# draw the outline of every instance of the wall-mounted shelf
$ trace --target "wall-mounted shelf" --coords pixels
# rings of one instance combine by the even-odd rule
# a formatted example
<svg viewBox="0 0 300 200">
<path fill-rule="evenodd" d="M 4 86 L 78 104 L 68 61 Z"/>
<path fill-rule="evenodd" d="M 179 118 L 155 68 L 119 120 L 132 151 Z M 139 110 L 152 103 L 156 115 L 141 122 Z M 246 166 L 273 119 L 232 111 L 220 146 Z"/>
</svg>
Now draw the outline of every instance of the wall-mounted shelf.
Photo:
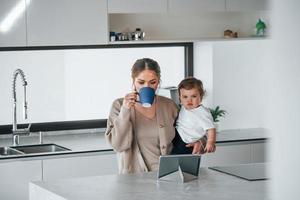
<svg viewBox="0 0 300 200">
<path fill-rule="evenodd" d="M 229 42 L 236 41 L 255 40 L 262 40 L 269 39 L 269 37 L 243 37 L 239 38 L 204 38 L 179 40 L 143 40 L 137 41 L 133 40 L 127 41 L 116 41 L 107 43 L 110 45 L 127 44 L 150 44 L 167 43 L 187 43 L 193 42 L 191 43 L 198 42 L 223 42 L 227 41 Z"/>
</svg>

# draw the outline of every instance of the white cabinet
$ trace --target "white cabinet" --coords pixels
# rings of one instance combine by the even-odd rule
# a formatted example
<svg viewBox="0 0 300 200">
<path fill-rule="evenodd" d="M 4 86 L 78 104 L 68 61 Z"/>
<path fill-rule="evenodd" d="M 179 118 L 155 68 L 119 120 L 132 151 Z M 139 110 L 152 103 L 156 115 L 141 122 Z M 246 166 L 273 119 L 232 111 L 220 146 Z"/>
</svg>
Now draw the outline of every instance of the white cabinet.
<svg viewBox="0 0 300 200">
<path fill-rule="evenodd" d="M 220 11 L 255 11 L 268 10 L 268 0 L 125 0 L 108 0 L 108 13 L 161 13 L 165 13 L 167 12 L 176 14 L 180 13 L 187 14 L 196 14 L 201 12 Z"/>
<path fill-rule="evenodd" d="M 118 0 L 108 0 L 108 13 L 162 13 L 167 12 L 167 0 Z"/>
<path fill-rule="evenodd" d="M 21 161 L 4 162 L 0 164 L 0 200 L 29 200 L 29 182 L 33 181 L 50 180 L 65 178 L 81 177 L 86 176 L 93 176 L 111 174 L 118 174 L 118 168 L 116 154 L 113 152 L 109 152 L 99 155 L 91 155 L 71 157 L 69 155 L 65 157 L 41 160 Z"/>
<path fill-rule="evenodd" d="M 254 162 L 267 162 L 271 161 L 269 159 L 268 146 L 268 142 L 259 142 L 251 144 L 251 153 L 252 151 L 251 157 L 251 161 Z"/>
<path fill-rule="evenodd" d="M 111 153 L 100 155 L 87 156 L 75 157 L 60 158 L 43 160 L 43 180 L 53 180 L 63 178 L 70 178 L 88 176 L 93 176 L 111 174 L 118 174 L 118 168 L 117 161 L 115 153 L 111 152 Z"/>
<path fill-rule="evenodd" d="M 225 0 L 169 0 L 168 3 L 168 9 L 169 13 L 184 13 L 195 14 L 206 11 L 225 11 Z"/>
<path fill-rule="evenodd" d="M 211 153 L 203 155 L 201 159 L 201 167 L 216 166 L 220 166 L 231 165 L 249 163 L 251 159 L 251 148 L 250 144 L 235 144 L 233 143 L 229 145 L 217 145 L 215 153 Z"/>
<path fill-rule="evenodd" d="M 229 11 L 260 11 L 267 10 L 269 9 L 268 0 L 226 0 L 226 10 Z"/>
<path fill-rule="evenodd" d="M 25 0 L 0 0 L 0 47 L 17 46 L 26 46 L 26 28 L 25 7 L 26 7 Z"/>
<path fill-rule="evenodd" d="M 31 46 L 40 45 L 44 46 L 51 45 L 77 45 L 100 44 L 108 43 L 107 1 L 108 0 L 31 0 L 31 4 L 27 7 L 27 23 L 28 45 Z"/>
<path fill-rule="evenodd" d="M 29 199 L 29 181 L 37 181 L 42 180 L 42 168 L 40 160 L 35 160 L 33 161 L 20 161 L 4 163 L 0 163 L 0 199 L 7 200 L 25 200 Z"/>
<path fill-rule="evenodd" d="M 203 155 L 201 159 L 201 167 L 217 166 L 221 166 L 241 164 L 251 163 L 266 162 L 268 161 L 267 150 L 267 143 L 264 141 L 254 141 L 256 142 L 248 143 L 238 143 L 218 144 L 215 153 L 211 153 Z"/>
</svg>

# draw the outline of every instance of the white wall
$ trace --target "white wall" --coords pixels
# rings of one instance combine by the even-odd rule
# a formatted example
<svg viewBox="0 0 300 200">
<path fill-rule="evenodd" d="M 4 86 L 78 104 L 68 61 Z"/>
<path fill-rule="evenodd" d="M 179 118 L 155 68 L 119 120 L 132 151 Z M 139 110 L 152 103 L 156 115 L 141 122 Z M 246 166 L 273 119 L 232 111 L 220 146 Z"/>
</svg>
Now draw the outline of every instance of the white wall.
<svg viewBox="0 0 300 200">
<path fill-rule="evenodd" d="M 265 55 L 267 52 L 267 48 L 270 41 L 268 40 L 242 40 L 238 41 L 210 42 L 205 43 L 201 42 L 195 43 L 194 50 L 194 76 L 202 80 L 207 93 L 202 104 L 212 107 L 219 105 L 220 107 L 228 112 L 225 118 L 222 118 L 218 128 L 222 129 L 231 129 L 248 128 L 263 127 L 263 117 L 264 115 L 262 111 L 265 105 L 265 97 L 264 93 L 266 88 L 263 85 L 266 77 L 262 77 L 262 72 L 265 66 Z"/>
<path fill-rule="evenodd" d="M 299 118 L 300 104 L 300 45 L 300 40 L 299 36 L 300 30 L 300 26 L 299 22 L 300 14 L 299 10 L 300 6 L 300 1 L 296 0 L 286 0 L 284 1 L 278 0 L 273 2 L 274 6 L 272 19 L 273 29 L 272 33 L 273 37 L 272 44 L 269 49 L 268 66 L 263 75 L 268 77 L 267 85 L 269 101 L 267 106 L 265 122 L 266 126 L 270 128 L 273 136 L 271 149 L 273 162 L 272 169 L 272 176 L 271 199 L 277 200 L 288 199 L 299 199 L 299 190 L 300 148 L 299 146 L 300 136 L 299 132 L 300 128 Z"/>
<path fill-rule="evenodd" d="M 12 120 L 11 80 L 13 71 L 18 66 L 24 70 L 28 80 L 29 121 L 22 120 L 21 112 L 17 113 L 19 122 L 39 122 L 106 118 L 112 101 L 116 98 L 122 96 L 131 89 L 130 69 L 134 61 L 138 58 L 147 56 L 158 60 L 162 69 L 162 86 L 176 86 L 183 77 L 184 71 L 183 48 L 176 48 L 171 51 L 166 48 L 155 48 L 137 49 L 132 49 L 79 50 L 35 51 L 1 52 L 0 90 L 3 95 L 0 99 L 0 124 L 10 124 Z M 220 123 L 220 129 L 263 127 L 263 114 L 261 110 L 265 107 L 266 100 L 264 92 L 262 72 L 264 68 L 263 61 L 265 49 L 268 40 L 249 40 L 245 41 L 201 42 L 194 43 L 194 76 L 202 80 L 207 93 L 202 103 L 209 107 L 219 105 L 229 113 Z M 18 107 L 20 112 L 23 96 L 21 85 L 18 79 Z"/>
<path fill-rule="evenodd" d="M 202 81 L 204 89 L 205 89 L 206 93 L 204 97 L 202 102 L 204 106 L 211 107 L 213 106 L 213 47 L 212 43 L 201 42 L 197 42 L 195 43 L 194 44 L 194 76 Z"/>
<path fill-rule="evenodd" d="M 22 123 L 37 122 L 62 121 L 93 119 L 103 119 L 107 118 L 113 99 L 121 97 L 132 90 L 131 68 L 136 59 L 145 57 L 149 57 L 157 60 L 161 67 L 162 81 L 161 86 L 176 86 L 180 80 L 184 77 L 184 47 L 164 47 L 158 48 L 154 48 L 102 49 L 66 50 L 32 51 L 18 51 L 0 52 L 0 91 L 1 95 L 0 102 L 0 124 L 12 124 L 12 76 L 15 69 L 20 68 L 24 70 L 28 83 L 27 90 L 28 94 L 27 98 L 29 107 L 28 120 L 23 120 L 21 114 L 23 95 L 23 90 L 18 76 L 17 82 L 18 122 Z"/>
<path fill-rule="evenodd" d="M 147 57 L 152 58 L 160 64 L 161 70 L 161 86 L 175 86 L 184 76 L 184 47 L 174 47 L 172 48 L 141 48 L 119 49 L 86 50 L 76 51 L 74 50 L 72 54 L 65 54 L 65 88 L 66 96 L 65 101 L 66 119 L 70 120 L 93 119 L 106 119 L 109 113 L 110 107 L 114 99 L 122 97 L 132 90 L 131 68 L 136 59 Z"/>
<path fill-rule="evenodd" d="M 262 100 L 265 98 L 264 92 L 265 88 L 263 86 L 264 81 L 267 77 L 262 77 L 262 71 L 264 67 L 264 60 L 269 40 L 248 40 L 250 41 L 218 42 L 213 44 L 213 105 L 219 105 L 229 113 L 227 115 L 220 124 L 220 128 L 225 129 L 245 128 L 264 127 L 262 122 L 263 118 L 262 110 L 265 105 Z"/>
<path fill-rule="evenodd" d="M 30 51 L 8 52 L 1 51 L 0 54 L 0 91 L 1 95 L 0 100 L 0 124 L 11 124 L 13 119 L 12 89 L 13 73 L 15 69 L 19 68 L 24 71 L 28 83 L 27 90 L 28 112 L 29 120 L 33 122 L 38 121 L 57 121 L 64 120 L 65 115 L 64 102 L 60 100 L 65 98 L 64 88 L 62 87 L 64 84 L 64 70 L 63 66 L 64 60 L 63 54 L 58 51 L 44 51 L 40 52 L 36 51 L 34 53 Z M 17 77 L 17 114 L 18 122 L 27 122 L 22 118 L 23 98 L 23 89 L 20 77 Z"/>
</svg>

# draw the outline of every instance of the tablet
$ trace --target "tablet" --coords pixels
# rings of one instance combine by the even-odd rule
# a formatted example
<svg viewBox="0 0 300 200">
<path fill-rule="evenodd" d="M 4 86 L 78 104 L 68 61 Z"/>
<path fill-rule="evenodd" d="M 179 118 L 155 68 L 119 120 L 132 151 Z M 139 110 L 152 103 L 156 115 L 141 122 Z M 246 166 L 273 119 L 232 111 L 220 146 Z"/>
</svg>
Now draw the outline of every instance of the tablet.
<svg viewBox="0 0 300 200">
<path fill-rule="evenodd" d="M 197 177 L 199 173 L 199 169 L 200 165 L 201 157 L 200 155 L 186 154 L 181 154 L 179 155 L 166 155 L 160 156 L 159 161 L 158 179 L 178 171 L 179 169 L 183 173 L 189 174 L 194 176 Z"/>
</svg>

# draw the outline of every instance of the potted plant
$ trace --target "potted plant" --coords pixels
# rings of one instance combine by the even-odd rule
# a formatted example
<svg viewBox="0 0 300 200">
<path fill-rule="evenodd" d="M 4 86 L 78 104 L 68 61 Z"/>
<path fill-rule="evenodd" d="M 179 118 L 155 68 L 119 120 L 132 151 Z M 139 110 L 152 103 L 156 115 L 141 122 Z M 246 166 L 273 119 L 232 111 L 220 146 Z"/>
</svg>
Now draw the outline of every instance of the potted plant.
<svg viewBox="0 0 300 200">
<path fill-rule="evenodd" d="M 216 129 L 218 129 L 218 123 L 220 119 L 220 117 L 225 117 L 225 113 L 226 114 L 228 113 L 224 110 L 223 110 L 219 108 L 221 107 L 217 106 L 214 108 L 209 108 L 210 111 L 212 115 L 213 119 L 213 120 L 215 124 Z"/>
</svg>

